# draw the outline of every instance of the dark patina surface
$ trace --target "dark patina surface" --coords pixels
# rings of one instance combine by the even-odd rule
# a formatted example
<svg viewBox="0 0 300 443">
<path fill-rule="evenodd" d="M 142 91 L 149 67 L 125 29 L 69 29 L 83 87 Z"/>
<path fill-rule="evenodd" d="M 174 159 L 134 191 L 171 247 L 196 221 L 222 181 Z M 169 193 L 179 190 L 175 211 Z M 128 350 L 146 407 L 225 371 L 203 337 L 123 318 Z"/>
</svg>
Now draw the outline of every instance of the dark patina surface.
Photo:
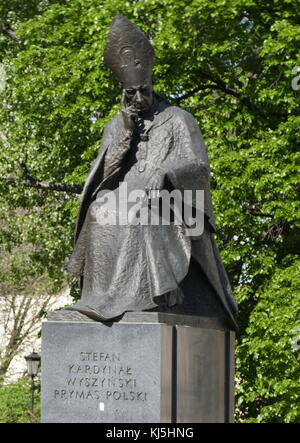
<svg viewBox="0 0 300 443">
<path fill-rule="evenodd" d="M 112 24 L 105 53 L 105 61 L 123 85 L 122 109 L 119 115 L 109 122 L 105 129 L 100 152 L 85 184 L 77 223 L 75 248 L 67 269 L 82 279 L 81 301 L 67 309 L 78 311 L 94 319 L 103 321 L 116 318 L 127 311 L 141 311 L 154 310 L 168 313 L 222 318 L 230 329 L 237 329 L 234 317 L 237 307 L 232 295 L 228 279 L 213 237 L 215 227 L 210 192 L 210 172 L 209 163 L 201 132 L 194 118 L 187 112 L 171 105 L 153 92 L 151 76 L 154 54 L 152 46 L 143 33 L 126 18 L 118 15 Z M 117 225 L 99 225 L 96 215 L 101 211 L 100 196 L 111 190 L 117 198 L 122 183 L 126 183 L 128 191 L 142 190 L 148 193 L 154 190 L 204 190 L 204 230 L 201 236 L 187 236 L 184 225 L 154 226 L 137 224 Z"/>
</svg>

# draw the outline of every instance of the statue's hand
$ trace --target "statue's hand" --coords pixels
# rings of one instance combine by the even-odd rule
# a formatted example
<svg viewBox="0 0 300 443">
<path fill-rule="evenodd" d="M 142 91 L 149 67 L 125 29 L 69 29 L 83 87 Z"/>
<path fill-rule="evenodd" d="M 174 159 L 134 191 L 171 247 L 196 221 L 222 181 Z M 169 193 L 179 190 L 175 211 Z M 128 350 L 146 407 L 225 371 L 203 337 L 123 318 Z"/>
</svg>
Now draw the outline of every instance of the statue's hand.
<svg viewBox="0 0 300 443">
<path fill-rule="evenodd" d="M 132 135 L 133 131 L 134 132 L 136 120 L 138 116 L 136 108 L 133 106 L 126 106 L 124 96 L 123 94 L 122 103 L 122 114 L 125 130 Z"/>
<path fill-rule="evenodd" d="M 137 116 L 137 114 L 129 107 L 127 108 L 122 110 L 122 113 L 124 125 L 126 132 L 133 134 L 135 127 L 135 123 Z"/>
<path fill-rule="evenodd" d="M 162 190 L 163 186 L 164 186 L 165 176 L 165 172 L 161 169 L 157 169 L 153 175 L 150 178 L 145 188 L 145 189 L 148 194 L 152 191 L 155 191 Z"/>
</svg>

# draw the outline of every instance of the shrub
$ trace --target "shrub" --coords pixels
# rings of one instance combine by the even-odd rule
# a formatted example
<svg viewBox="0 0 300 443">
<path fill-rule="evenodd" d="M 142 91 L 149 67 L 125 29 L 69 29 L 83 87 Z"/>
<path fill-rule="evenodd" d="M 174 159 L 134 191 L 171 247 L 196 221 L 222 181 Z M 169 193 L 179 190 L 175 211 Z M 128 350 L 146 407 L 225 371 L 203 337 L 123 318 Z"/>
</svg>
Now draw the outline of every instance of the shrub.
<svg viewBox="0 0 300 443">
<path fill-rule="evenodd" d="M 40 382 L 35 383 L 34 406 L 33 414 L 30 410 L 30 399 L 31 401 L 30 383 L 28 379 L 24 378 L 17 381 L 7 384 L 0 387 L 0 423 L 34 423 L 39 422 L 40 412 Z"/>
</svg>

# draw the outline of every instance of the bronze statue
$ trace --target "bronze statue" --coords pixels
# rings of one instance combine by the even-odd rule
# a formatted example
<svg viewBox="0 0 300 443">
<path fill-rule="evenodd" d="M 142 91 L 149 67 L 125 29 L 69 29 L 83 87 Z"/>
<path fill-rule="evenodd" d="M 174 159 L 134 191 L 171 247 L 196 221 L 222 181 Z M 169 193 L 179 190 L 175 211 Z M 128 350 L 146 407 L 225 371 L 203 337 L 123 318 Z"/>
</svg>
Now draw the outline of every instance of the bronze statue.
<svg viewBox="0 0 300 443">
<path fill-rule="evenodd" d="M 151 77 L 154 58 L 154 51 L 150 42 L 140 29 L 120 14 L 112 22 L 103 59 L 123 85 L 122 112 L 109 122 L 104 131 L 101 150 L 92 168 L 85 184 L 77 223 L 75 248 L 68 267 L 69 271 L 82 279 L 82 291 L 80 301 L 67 309 L 79 311 L 94 319 L 103 321 L 115 318 L 127 311 L 139 311 L 152 310 L 189 315 L 220 317 L 230 329 L 236 329 L 234 314 L 237 308 L 213 235 L 215 228 L 210 192 L 210 172 L 209 163 L 201 132 L 194 118 L 182 109 L 172 106 L 153 91 Z M 204 228 L 201 235 L 187 235 L 186 225 L 172 222 L 168 225 L 122 224 L 99 224 L 99 214 L 104 217 L 103 198 L 109 192 L 120 198 L 122 184 L 127 185 L 127 192 L 141 190 L 150 196 L 153 190 L 167 191 L 204 190 Z M 150 200 L 142 203 L 148 207 L 151 200 Z"/>
</svg>

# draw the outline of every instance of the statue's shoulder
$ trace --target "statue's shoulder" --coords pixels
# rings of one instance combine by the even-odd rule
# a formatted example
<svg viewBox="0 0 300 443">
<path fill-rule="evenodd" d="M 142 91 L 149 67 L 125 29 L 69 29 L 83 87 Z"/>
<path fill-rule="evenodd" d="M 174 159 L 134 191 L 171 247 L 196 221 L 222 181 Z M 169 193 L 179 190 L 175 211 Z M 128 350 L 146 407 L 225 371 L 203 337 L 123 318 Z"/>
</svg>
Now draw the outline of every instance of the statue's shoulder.
<svg viewBox="0 0 300 443">
<path fill-rule="evenodd" d="M 112 138 L 120 131 L 121 131 L 123 123 L 122 118 L 122 114 L 120 113 L 106 123 L 102 136 L 102 143 L 106 144 L 109 143 Z"/>
<path fill-rule="evenodd" d="M 188 112 L 183 109 L 178 107 L 179 106 L 169 106 L 166 110 L 167 113 L 171 116 L 172 116 L 172 120 L 173 124 L 178 125 L 182 127 L 185 127 L 187 131 L 192 132 L 199 132 L 200 130 L 197 120 Z"/>
<path fill-rule="evenodd" d="M 165 111 L 168 115 L 172 116 L 172 118 L 173 122 L 177 123 L 181 123 L 187 127 L 191 129 L 196 127 L 197 128 L 198 128 L 198 124 L 196 120 L 193 116 L 192 114 L 181 108 L 176 106 L 172 106 L 170 105 Z"/>
<path fill-rule="evenodd" d="M 105 135 L 109 135 L 109 133 L 114 133 L 122 128 L 123 122 L 122 116 L 121 112 L 119 113 L 107 123 L 104 129 L 104 133 Z"/>
</svg>

